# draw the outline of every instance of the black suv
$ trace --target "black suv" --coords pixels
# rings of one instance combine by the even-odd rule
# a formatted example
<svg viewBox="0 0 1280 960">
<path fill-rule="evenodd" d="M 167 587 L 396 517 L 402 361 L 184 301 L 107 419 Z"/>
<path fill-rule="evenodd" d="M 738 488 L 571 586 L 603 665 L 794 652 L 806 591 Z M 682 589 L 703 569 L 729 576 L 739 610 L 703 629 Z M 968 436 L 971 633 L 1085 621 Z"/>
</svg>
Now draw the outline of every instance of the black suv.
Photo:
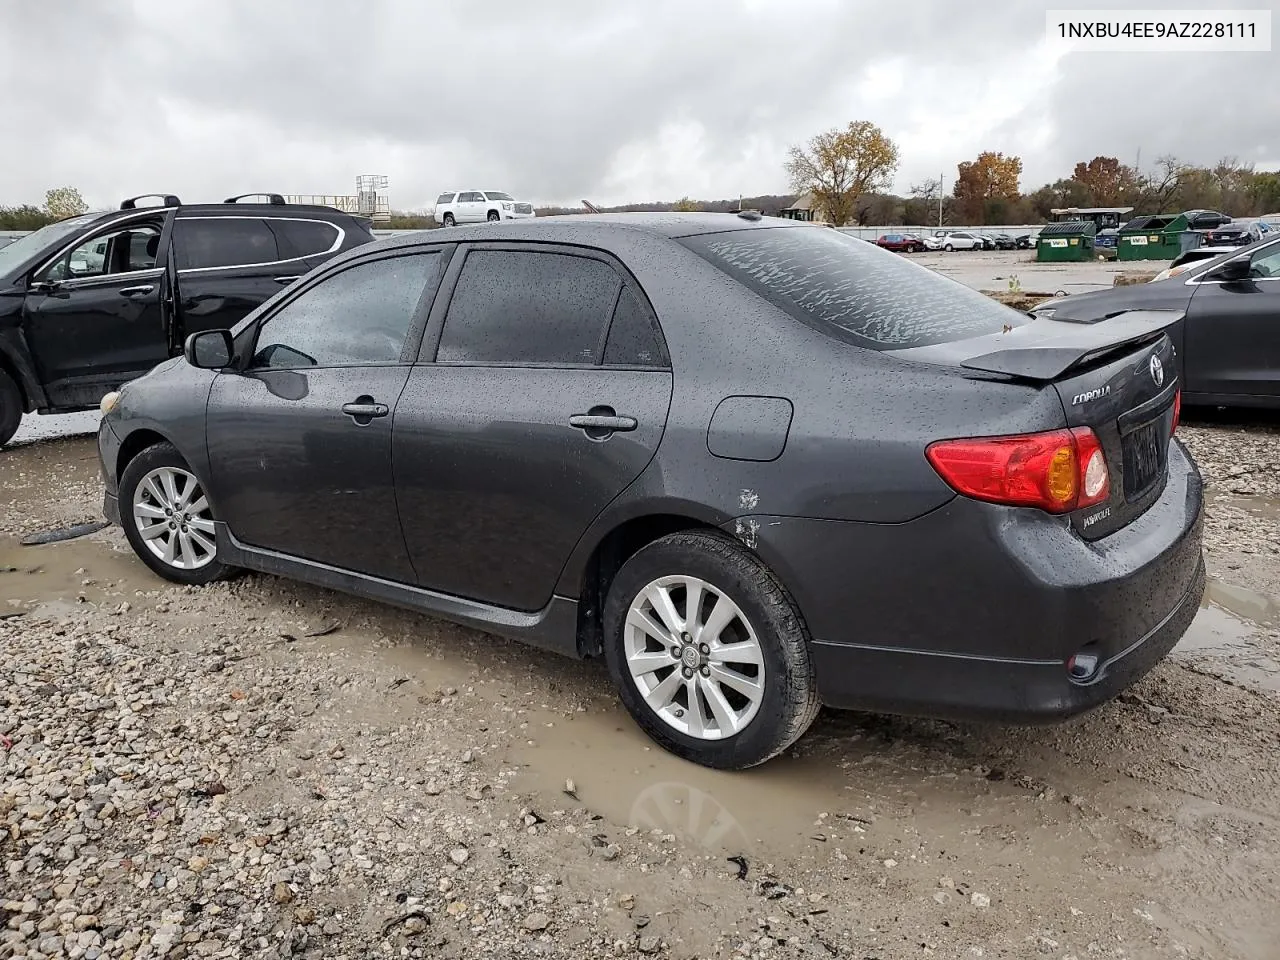
<svg viewBox="0 0 1280 960">
<path fill-rule="evenodd" d="M 53 223 L 0 249 L 0 445 L 11 439 L 24 412 L 61 413 L 97 407 L 103 395 L 179 352 L 189 333 L 229 327 L 290 283 L 338 253 L 374 240 L 371 221 L 326 206 L 290 205 L 279 194 L 245 194 L 217 204 L 183 205 L 176 196 L 156 194 L 125 200 L 116 211 L 89 214 Z M 138 200 L 158 198 L 163 205 L 138 207 Z"/>
</svg>

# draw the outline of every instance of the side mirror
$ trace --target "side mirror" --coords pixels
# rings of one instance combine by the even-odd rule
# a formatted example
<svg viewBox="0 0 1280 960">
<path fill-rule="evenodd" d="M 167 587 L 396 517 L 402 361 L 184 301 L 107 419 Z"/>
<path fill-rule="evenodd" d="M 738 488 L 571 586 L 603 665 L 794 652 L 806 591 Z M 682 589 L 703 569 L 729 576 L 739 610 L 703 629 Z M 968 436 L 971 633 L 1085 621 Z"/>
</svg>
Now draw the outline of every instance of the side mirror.
<svg viewBox="0 0 1280 960">
<path fill-rule="evenodd" d="M 234 347 L 230 331 L 225 329 L 196 332 L 185 339 L 183 351 L 185 359 L 191 366 L 201 369 L 223 369 L 231 365 L 234 353 Z"/>
<path fill-rule="evenodd" d="M 1232 258 L 1219 265 L 1208 279 L 1214 279 L 1228 281 L 1240 281 L 1248 278 L 1251 270 L 1251 255 L 1243 254 Z"/>
<path fill-rule="evenodd" d="M 60 286 L 60 281 L 53 279 L 44 279 L 31 282 L 28 292 L 43 294 L 51 294 L 57 292 Z"/>
</svg>

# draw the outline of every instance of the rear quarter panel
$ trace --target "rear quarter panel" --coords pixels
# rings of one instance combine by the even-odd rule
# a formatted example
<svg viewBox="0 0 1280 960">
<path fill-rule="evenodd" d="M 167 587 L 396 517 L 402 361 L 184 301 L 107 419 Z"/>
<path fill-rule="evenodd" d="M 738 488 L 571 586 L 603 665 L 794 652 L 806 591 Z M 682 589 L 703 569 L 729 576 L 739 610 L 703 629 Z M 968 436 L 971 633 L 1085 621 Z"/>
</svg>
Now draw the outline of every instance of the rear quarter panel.
<svg viewBox="0 0 1280 960">
<path fill-rule="evenodd" d="M 561 586 L 568 590 L 596 542 L 623 520 L 648 513 L 674 513 L 718 525 L 752 513 L 884 524 L 903 523 L 940 507 L 956 496 L 926 461 L 924 450 L 930 441 L 947 437 L 1010 433 L 1061 427 L 1065 418 L 1055 391 L 970 379 L 931 365 L 904 361 L 837 341 L 790 318 L 681 246 L 657 240 L 614 252 L 632 269 L 655 307 L 673 360 L 673 395 L 667 425 L 658 453 L 642 475 L 602 513 L 580 542 Z M 794 410 L 782 455 L 767 463 L 712 456 L 707 430 L 717 406 L 727 397 L 741 395 L 788 398 Z"/>
</svg>

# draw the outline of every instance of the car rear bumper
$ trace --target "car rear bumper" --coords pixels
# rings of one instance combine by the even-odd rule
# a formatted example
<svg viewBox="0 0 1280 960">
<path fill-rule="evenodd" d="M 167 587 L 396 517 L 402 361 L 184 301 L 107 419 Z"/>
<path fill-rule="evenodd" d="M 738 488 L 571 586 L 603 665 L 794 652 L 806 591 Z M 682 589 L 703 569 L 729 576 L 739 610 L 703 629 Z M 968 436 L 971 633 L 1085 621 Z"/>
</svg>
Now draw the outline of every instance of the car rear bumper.
<svg viewBox="0 0 1280 960">
<path fill-rule="evenodd" d="M 809 626 L 820 694 L 829 706 L 949 718 L 1038 722 L 1066 718 L 1111 699 L 1150 670 L 1183 636 L 1199 608 L 1206 581 L 1201 541 L 1202 481 L 1187 452 L 1176 442 L 1170 445 L 1168 480 L 1158 501 L 1126 527 L 1090 544 L 1073 532 L 1068 520 L 1032 510 L 999 507 L 958 497 L 921 518 L 902 524 L 872 524 L 758 516 L 736 526 L 792 592 Z M 1068 676 L 1067 661 L 1082 649 L 1099 657 L 1099 669 L 1083 683 Z"/>
</svg>

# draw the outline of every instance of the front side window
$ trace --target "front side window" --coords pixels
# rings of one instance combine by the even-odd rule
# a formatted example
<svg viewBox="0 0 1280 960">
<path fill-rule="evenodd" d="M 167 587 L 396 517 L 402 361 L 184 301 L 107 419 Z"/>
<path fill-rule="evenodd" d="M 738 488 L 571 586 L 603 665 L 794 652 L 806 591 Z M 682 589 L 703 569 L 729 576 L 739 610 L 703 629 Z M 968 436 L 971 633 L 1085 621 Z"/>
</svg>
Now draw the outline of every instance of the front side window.
<svg viewBox="0 0 1280 960">
<path fill-rule="evenodd" d="M 156 266 L 161 232 L 160 223 L 132 223 L 126 228 L 84 241 L 49 267 L 38 279 L 58 281 L 92 278 L 150 269 Z"/>
<path fill-rule="evenodd" d="M 174 245 L 178 269 L 202 269 L 257 265 L 283 260 L 275 234 L 265 221 L 259 218 L 227 217 L 223 218 L 180 218 L 175 222 Z"/>
<path fill-rule="evenodd" d="M 460 195 L 460 202 L 483 202 L 484 199 L 481 193 L 475 192 L 466 192 Z"/>
<path fill-rule="evenodd" d="M 856 345 L 879 350 L 903 349 L 991 334 L 1029 322 L 1029 316 L 1002 305 L 983 294 L 913 262 L 834 230 L 778 227 L 741 230 L 685 238 L 678 241 L 746 287 L 796 319 L 820 331 Z"/>
<path fill-rule="evenodd" d="M 266 320 L 258 333 L 251 368 L 288 369 L 399 362 L 410 325 L 427 285 L 437 281 L 439 253 L 426 252 L 363 262 L 328 277 L 302 293 Z"/>
<path fill-rule="evenodd" d="M 452 296 L 436 357 L 439 362 L 572 365 L 597 363 L 601 343 L 621 286 L 621 279 L 611 266 L 599 260 L 567 254 L 503 250 L 473 250 L 468 254 Z"/>
</svg>

